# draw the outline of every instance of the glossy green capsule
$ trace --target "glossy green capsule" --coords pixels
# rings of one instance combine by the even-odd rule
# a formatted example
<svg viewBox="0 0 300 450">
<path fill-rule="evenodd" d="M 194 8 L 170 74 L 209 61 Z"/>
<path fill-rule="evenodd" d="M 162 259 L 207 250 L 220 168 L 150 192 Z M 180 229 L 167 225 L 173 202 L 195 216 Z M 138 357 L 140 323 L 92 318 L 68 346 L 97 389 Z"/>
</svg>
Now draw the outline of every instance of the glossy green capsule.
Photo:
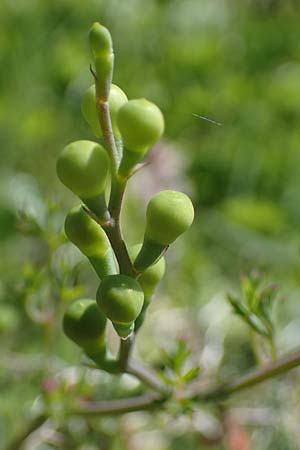
<svg viewBox="0 0 300 450">
<path fill-rule="evenodd" d="M 105 351 L 105 340 L 106 318 L 104 314 L 100 310 L 94 300 L 88 299 L 80 299 L 72 303 L 67 309 L 63 318 L 63 329 L 66 336 L 74 342 L 86 352 L 91 355 L 102 355 Z"/>
<path fill-rule="evenodd" d="M 159 108 L 151 102 L 143 98 L 141 99 L 130 100 L 122 106 L 117 117 L 117 121 L 122 137 L 125 148 L 133 152 L 144 153 L 159 140 L 163 133 L 164 129 L 164 118 Z"/>
<path fill-rule="evenodd" d="M 87 199 L 95 197 L 103 192 L 107 184 L 109 171 L 109 162 L 107 154 L 104 148 L 100 145 L 94 142 L 86 140 L 80 140 L 67 145 L 60 154 L 57 161 L 57 174 L 62 183 L 66 186 L 81 199 Z"/>
<path fill-rule="evenodd" d="M 94 221 L 80 205 L 74 208 L 67 214 L 65 222 L 65 232 L 69 240 L 78 247 L 85 256 L 87 256 L 100 278 L 116 273 L 115 261 L 112 249 L 109 241 L 105 233 L 99 224 Z"/>
<path fill-rule="evenodd" d="M 134 322 L 139 315 L 142 309 L 144 301 L 144 293 L 139 283 L 134 279 L 124 275 L 112 275 L 103 279 L 97 292 L 97 302 L 100 308 L 104 313 L 112 322 L 119 336 L 125 338 L 133 332 L 134 328 Z"/>
<path fill-rule="evenodd" d="M 147 207 L 146 216 L 146 228 L 142 247 L 134 263 L 135 268 L 139 271 L 143 271 L 161 257 L 167 247 L 173 242 L 191 226 L 194 218 L 194 209 L 191 201 L 186 194 L 180 192 L 169 190 L 160 192 L 151 199 Z"/>
<path fill-rule="evenodd" d="M 164 276 L 166 263 L 165 262 L 165 257 L 161 257 L 156 263 L 149 267 L 138 277 L 138 281 L 144 292 L 144 302 L 143 307 L 140 313 L 135 322 L 135 331 L 137 332 L 142 325 L 145 319 L 146 313 L 152 297 L 154 293 L 157 286 Z M 143 245 L 139 244 L 128 249 L 133 262 L 138 254 L 142 246 Z"/>
<path fill-rule="evenodd" d="M 165 273 L 166 264 L 164 256 L 157 262 L 149 267 L 138 277 L 138 281 L 144 292 L 145 302 L 149 302 L 157 286 L 162 279 Z M 138 254 L 143 244 L 138 244 L 134 246 L 128 248 L 130 257 L 132 258 L 133 262 Z"/>
</svg>

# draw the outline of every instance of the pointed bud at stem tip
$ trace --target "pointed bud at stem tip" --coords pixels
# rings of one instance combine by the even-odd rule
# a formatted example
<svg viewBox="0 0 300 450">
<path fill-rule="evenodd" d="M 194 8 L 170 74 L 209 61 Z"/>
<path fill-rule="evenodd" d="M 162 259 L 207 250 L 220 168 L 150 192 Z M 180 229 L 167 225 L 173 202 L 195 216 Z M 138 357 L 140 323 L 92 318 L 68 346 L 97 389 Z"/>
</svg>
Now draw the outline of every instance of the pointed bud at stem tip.
<svg viewBox="0 0 300 450">
<path fill-rule="evenodd" d="M 112 39 L 109 30 L 99 23 L 94 23 L 91 28 L 89 34 L 89 41 L 93 57 L 96 74 L 96 78 L 97 96 L 104 101 L 108 100 L 111 82 L 112 78 L 114 57 L 113 52 Z"/>
<path fill-rule="evenodd" d="M 89 33 L 89 40 L 92 53 L 94 57 L 97 57 L 109 54 L 113 51 L 111 34 L 110 34 L 109 30 L 102 25 L 98 22 L 95 22 L 91 27 Z"/>
</svg>

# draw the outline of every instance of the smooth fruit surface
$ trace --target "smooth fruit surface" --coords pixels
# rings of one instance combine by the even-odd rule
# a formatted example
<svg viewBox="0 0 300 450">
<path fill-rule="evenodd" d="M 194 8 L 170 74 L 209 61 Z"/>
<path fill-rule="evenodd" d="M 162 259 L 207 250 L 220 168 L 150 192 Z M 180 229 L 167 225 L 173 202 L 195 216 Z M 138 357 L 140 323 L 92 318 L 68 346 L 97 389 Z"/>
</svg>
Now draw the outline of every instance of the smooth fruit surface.
<svg viewBox="0 0 300 450">
<path fill-rule="evenodd" d="M 66 146 L 58 158 L 57 163 L 57 174 L 62 183 L 81 198 L 89 198 L 94 197 L 103 192 L 106 186 L 109 169 L 109 162 L 107 154 L 104 148 L 100 145 L 94 142 L 86 140 L 81 140 L 72 143 Z"/>
<path fill-rule="evenodd" d="M 77 246 L 86 256 L 105 255 L 110 248 L 110 244 L 106 235 L 99 224 L 94 221 L 85 211 L 81 205 L 74 208 L 67 214 L 65 222 L 65 232 L 69 240 Z"/>
<path fill-rule="evenodd" d="M 134 279 L 124 275 L 112 275 L 105 278 L 100 285 L 97 294 L 97 301 L 100 308 L 112 322 L 123 324 L 127 324 L 133 322 L 138 316 L 142 308 L 144 300 L 144 294 L 142 289 L 138 282 Z"/>
<path fill-rule="evenodd" d="M 72 303 L 65 312 L 63 319 L 63 329 L 65 334 L 80 347 L 89 351 L 97 351 L 103 345 L 106 322 L 106 318 L 99 308 L 94 300 L 88 299 L 81 299 Z"/>
<path fill-rule="evenodd" d="M 84 94 L 82 100 L 81 108 L 82 114 L 85 119 L 90 126 L 95 136 L 99 137 L 103 134 L 100 126 L 99 121 L 98 113 L 96 105 L 96 89 L 94 84 L 88 88 Z M 109 102 L 110 114 L 112 123 L 112 127 L 115 135 L 119 135 L 119 131 L 118 129 L 116 120 L 119 109 L 128 101 L 126 94 L 116 85 L 112 84 L 110 88 L 109 98 Z"/>
<path fill-rule="evenodd" d="M 138 281 L 144 292 L 145 298 L 149 298 L 153 295 L 155 288 L 162 279 L 165 272 L 165 266 L 166 266 L 164 256 L 159 261 L 147 269 L 139 276 Z M 138 254 L 142 246 L 140 243 L 128 249 L 129 251 L 130 257 L 134 260 Z"/>
<path fill-rule="evenodd" d="M 146 226 L 145 239 L 165 245 L 169 245 L 190 227 L 194 218 L 194 209 L 191 201 L 187 195 L 178 191 L 166 190 L 160 192 L 151 199 L 147 207 L 146 218 L 147 222 Z"/>
<path fill-rule="evenodd" d="M 145 99 L 136 99 L 134 100 L 130 100 L 122 106 L 117 117 L 117 122 L 123 141 L 125 148 L 133 152 L 139 152 L 143 153 L 158 141 L 162 135 L 164 130 L 164 118 L 159 108 L 151 102 Z"/>
</svg>

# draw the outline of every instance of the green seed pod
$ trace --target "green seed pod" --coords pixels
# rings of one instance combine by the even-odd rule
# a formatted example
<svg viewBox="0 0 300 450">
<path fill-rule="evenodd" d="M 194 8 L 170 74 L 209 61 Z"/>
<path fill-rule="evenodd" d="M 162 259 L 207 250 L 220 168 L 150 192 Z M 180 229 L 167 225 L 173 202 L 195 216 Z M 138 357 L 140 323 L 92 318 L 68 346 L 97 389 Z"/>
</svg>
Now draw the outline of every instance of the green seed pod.
<svg viewBox="0 0 300 450">
<path fill-rule="evenodd" d="M 124 145 L 126 149 L 132 152 L 136 152 L 143 155 L 146 151 L 158 141 L 162 135 L 164 130 L 164 119 L 160 110 L 156 105 L 145 99 L 136 99 L 134 100 L 130 100 L 121 107 L 117 119 L 118 124 L 123 140 Z"/>
<path fill-rule="evenodd" d="M 81 299 L 72 303 L 67 309 L 63 318 L 63 329 L 66 336 L 91 355 L 97 355 L 105 353 L 105 338 L 106 318 L 99 308 L 94 300 L 86 299 Z"/>
<path fill-rule="evenodd" d="M 143 245 L 140 252 L 135 261 L 134 266 L 139 271 L 143 271 L 152 264 L 162 255 L 166 248 L 191 226 L 194 218 L 194 209 L 191 201 L 188 196 L 180 192 L 168 190 L 159 193 L 152 198 L 148 205 L 146 215 L 146 228 Z"/>
<path fill-rule="evenodd" d="M 151 241 L 160 243 L 164 245 L 169 245 L 173 242 L 192 225 L 194 217 L 194 209 L 191 201 L 187 195 L 180 192 L 170 190 L 166 190 L 160 192 L 151 199 L 148 205 L 146 215 L 147 223 L 145 236 Z"/>
<path fill-rule="evenodd" d="M 81 108 L 82 114 L 85 119 L 90 126 L 93 132 L 97 137 L 101 137 L 102 133 L 101 126 L 100 128 L 98 113 L 96 105 L 96 90 L 95 85 L 91 85 L 86 91 L 83 96 L 82 101 Z M 110 113 L 113 131 L 115 136 L 121 135 L 118 129 L 116 120 L 118 112 L 122 105 L 128 101 L 126 94 L 116 85 L 112 84 L 111 87 L 109 97 L 109 103 Z"/>
<path fill-rule="evenodd" d="M 144 292 L 145 299 L 145 303 L 150 301 L 150 299 L 154 293 L 155 289 L 163 277 L 165 272 L 165 266 L 166 266 L 164 256 L 159 261 L 147 269 L 139 276 L 138 281 Z M 134 260 L 138 254 L 142 246 L 143 245 L 139 244 L 128 249 L 130 257 Z"/>
<path fill-rule="evenodd" d="M 81 205 L 72 209 L 67 215 L 65 222 L 65 232 L 69 240 L 78 247 L 85 256 L 87 256 L 100 278 L 116 273 L 114 257 L 109 240 L 100 225 L 93 220 L 84 210 Z"/>
<path fill-rule="evenodd" d="M 71 143 L 64 148 L 57 161 L 57 174 L 62 183 L 83 200 L 93 198 L 104 192 L 108 180 L 109 168 L 109 162 L 107 154 L 104 148 L 95 142 L 84 140 Z"/>
<path fill-rule="evenodd" d="M 157 262 L 149 267 L 139 276 L 138 281 L 144 292 L 145 297 L 143 307 L 141 312 L 135 322 L 135 331 L 139 330 L 143 323 L 145 318 L 147 309 L 150 303 L 152 297 L 157 286 L 161 280 L 165 272 L 165 258 L 163 257 Z M 130 257 L 134 260 L 138 254 L 142 246 L 141 244 L 128 248 Z"/>
<path fill-rule="evenodd" d="M 96 71 L 97 81 L 96 79 L 97 85 L 98 95 L 102 100 L 107 101 L 109 94 L 113 70 L 113 66 L 114 58 L 113 52 L 112 39 L 109 30 L 107 29 L 99 23 L 94 23 L 91 28 L 89 32 L 89 41 L 94 61 Z"/>
<path fill-rule="evenodd" d="M 134 322 L 141 312 L 144 300 L 144 294 L 142 289 L 138 282 L 134 279 L 124 275 L 112 275 L 104 278 L 97 292 L 97 301 L 100 308 L 112 322 L 119 336 L 125 338 L 129 336 L 134 331 Z"/>
</svg>

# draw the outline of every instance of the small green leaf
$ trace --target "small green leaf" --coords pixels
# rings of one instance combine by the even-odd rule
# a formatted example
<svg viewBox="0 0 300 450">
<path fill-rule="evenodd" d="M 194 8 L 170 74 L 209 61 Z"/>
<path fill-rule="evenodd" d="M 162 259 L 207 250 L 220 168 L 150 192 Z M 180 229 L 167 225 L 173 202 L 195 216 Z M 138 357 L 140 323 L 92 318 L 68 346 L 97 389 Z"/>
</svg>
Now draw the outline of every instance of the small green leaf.
<svg viewBox="0 0 300 450">
<path fill-rule="evenodd" d="M 172 379 L 167 376 L 164 372 L 160 371 L 161 372 L 157 372 L 158 375 L 162 380 L 163 381 L 167 384 L 171 386 L 174 386 L 175 382 L 176 381 Z"/>
<path fill-rule="evenodd" d="M 200 367 L 199 366 L 195 366 L 190 369 L 181 377 L 183 381 L 187 383 L 193 380 L 198 377 L 200 371 Z"/>
</svg>

